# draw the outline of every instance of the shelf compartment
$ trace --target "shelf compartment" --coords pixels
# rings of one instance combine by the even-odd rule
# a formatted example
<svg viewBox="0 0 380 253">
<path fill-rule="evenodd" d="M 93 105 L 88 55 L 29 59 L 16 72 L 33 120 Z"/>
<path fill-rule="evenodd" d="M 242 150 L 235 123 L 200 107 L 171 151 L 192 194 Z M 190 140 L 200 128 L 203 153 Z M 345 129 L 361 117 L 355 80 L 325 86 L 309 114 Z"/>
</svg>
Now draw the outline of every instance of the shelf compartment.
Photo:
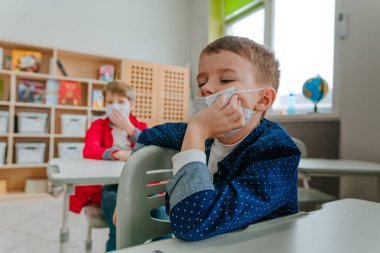
<svg viewBox="0 0 380 253">
<path fill-rule="evenodd" d="M 30 45 L 27 45 L 19 43 L 12 42 L 0 41 L 0 47 L 2 47 L 4 51 L 3 56 L 3 64 L 5 65 L 6 61 L 6 57 L 11 56 L 12 54 L 12 50 L 21 50 L 36 51 L 40 52 L 42 56 L 40 64 L 40 68 L 38 73 L 43 73 L 47 74 L 50 73 L 50 61 L 54 54 L 54 49 L 50 48 L 43 47 Z M 6 69 L 12 69 L 10 68 L 5 68 L 9 66 L 7 66 L 3 68 Z"/>
<path fill-rule="evenodd" d="M 13 153 L 12 166 L 17 167 L 17 166 L 21 168 L 24 167 L 29 167 L 29 165 L 36 165 L 33 167 L 37 167 L 48 162 L 49 160 L 49 140 L 48 138 L 34 137 L 24 138 L 26 137 L 17 137 L 19 138 L 14 138 Z M 27 164 L 26 165 L 28 166 L 23 166 L 26 164 L 20 164 L 16 162 L 16 155 L 17 151 L 16 144 L 18 144 L 19 143 L 45 143 L 45 149 L 42 163 L 38 163 L 34 164 L 35 163 Z"/>
<path fill-rule="evenodd" d="M 78 110 L 74 111 L 69 109 L 59 109 L 57 108 L 55 112 L 55 124 L 54 122 L 55 127 L 54 131 L 55 135 L 61 135 L 62 137 L 62 122 L 61 117 L 64 113 L 65 114 L 82 115 L 87 116 L 87 110 Z M 88 119 L 87 120 L 88 122 Z"/>
<path fill-rule="evenodd" d="M 74 77 L 94 79 L 98 79 L 98 71 L 100 66 L 105 64 L 109 64 L 114 66 L 115 70 L 115 79 L 120 79 L 121 75 L 122 64 L 122 60 L 120 59 L 109 57 L 97 56 L 74 52 L 61 50 L 58 50 L 57 57 L 61 62 L 66 72 L 69 77 Z M 57 75 L 63 75 L 59 68 L 57 68 Z"/>
<path fill-rule="evenodd" d="M 36 75 L 23 75 L 21 74 L 16 76 L 16 100 L 19 102 L 35 104 L 46 104 L 46 86 L 47 80 L 56 80 L 58 81 L 58 90 L 52 91 L 57 94 L 58 97 L 60 93 L 68 95 L 67 100 L 80 100 L 75 104 L 69 106 L 87 106 L 89 82 L 84 82 L 73 80 L 58 80 L 56 78 L 46 78 L 46 76 Z M 57 106 L 62 105 L 67 106 L 64 104 L 60 104 L 59 98 L 56 98 L 58 102 Z M 60 90 L 62 86 L 62 93 Z M 66 85 L 66 89 L 64 86 L 61 85 Z"/>
<path fill-rule="evenodd" d="M 84 137 L 80 138 L 74 137 L 58 137 L 60 138 L 55 138 L 54 145 L 54 152 L 53 156 L 54 158 L 58 158 L 58 153 L 59 155 L 58 148 L 58 143 L 84 143 Z M 83 152 L 81 149 L 81 157 L 83 156 Z"/>
<path fill-rule="evenodd" d="M 9 102 L 10 100 L 11 83 L 11 79 L 10 74 L 6 74 L 0 73 L 0 102 Z"/>
</svg>

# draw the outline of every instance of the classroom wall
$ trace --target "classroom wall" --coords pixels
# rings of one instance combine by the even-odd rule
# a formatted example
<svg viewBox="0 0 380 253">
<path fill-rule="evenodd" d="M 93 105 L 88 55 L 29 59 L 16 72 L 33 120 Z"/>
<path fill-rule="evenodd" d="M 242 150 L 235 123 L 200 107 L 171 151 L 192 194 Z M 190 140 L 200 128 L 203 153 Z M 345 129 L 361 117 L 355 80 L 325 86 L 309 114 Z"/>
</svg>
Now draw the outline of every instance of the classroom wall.
<svg viewBox="0 0 380 253">
<path fill-rule="evenodd" d="M 207 43 L 208 28 L 208 1 L 198 0 L 191 1 L 187 0 L 162 0 L 158 1 L 144 0 L 58 0 L 0 0 L 0 39 L 36 44 L 96 54 L 144 60 L 159 63 L 193 67 L 194 54 L 199 51 L 200 47 Z"/>
<path fill-rule="evenodd" d="M 339 8 L 347 11 L 348 15 L 348 33 L 347 37 L 339 41 L 339 49 L 338 53 L 339 66 L 338 71 L 341 84 L 340 91 L 341 128 L 340 145 L 340 158 L 366 160 L 380 163 L 380 106 L 379 102 L 380 90 L 380 81 L 379 77 L 380 63 L 380 51 L 379 47 L 380 43 L 380 1 L 372 0 L 361 1 L 351 0 L 338 0 Z M 343 184 L 341 190 L 347 195 L 355 196 L 371 200 L 380 200 L 380 190 L 375 186 L 378 179 L 362 178 L 347 178 Z"/>
</svg>

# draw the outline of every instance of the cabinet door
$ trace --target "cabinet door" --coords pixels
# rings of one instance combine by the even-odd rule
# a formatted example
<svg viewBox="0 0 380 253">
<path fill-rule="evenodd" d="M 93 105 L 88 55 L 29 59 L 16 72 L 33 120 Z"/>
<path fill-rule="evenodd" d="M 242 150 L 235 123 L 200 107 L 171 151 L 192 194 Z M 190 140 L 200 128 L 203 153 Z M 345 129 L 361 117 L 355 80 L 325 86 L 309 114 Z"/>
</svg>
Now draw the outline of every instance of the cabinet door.
<svg viewBox="0 0 380 253">
<path fill-rule="evenodd" d="M 158 122 L 161 124 L 167 122 L 182 122 L 187 120 L 188 118 L 190 89 L 189 84 L 189 68 L 164 65 L 160 65 L 159 70 L 159 80 L 160 89 L 159 87 L 158 116 Z"/>
<path fill-rule="evenodd" d="M 158 75 L 159 69 L 159 65 L 155 64 L 138 61 L 130 60 L 124 61 L 125 71 L 125 75 L 124 80 L 134 88 L 136 92 L 137 97 L 135 103 L 132 113 L 136 116 L 138 120 L 143 121 L 147 123 L 149 127 L 151 127 L 158 124 L 158 111 L 159 81 Z"/>
</svg>

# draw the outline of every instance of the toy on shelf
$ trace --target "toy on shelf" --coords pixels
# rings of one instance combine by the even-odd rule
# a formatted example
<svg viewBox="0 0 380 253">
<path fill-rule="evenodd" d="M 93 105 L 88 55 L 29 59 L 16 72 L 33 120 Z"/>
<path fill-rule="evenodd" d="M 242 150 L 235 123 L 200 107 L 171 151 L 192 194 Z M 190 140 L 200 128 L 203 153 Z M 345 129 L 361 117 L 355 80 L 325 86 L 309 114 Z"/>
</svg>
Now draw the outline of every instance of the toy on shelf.
<svg viewBox="0 0 380 253">
<path fill-rule="evenodd" d="M 36 51 L 22 50 L 12 50 L 12 70 L 24 71 L 31 72 L 38 72 L 40 67 L 42 56 L 41 52 Z"/>
<path fill-rule="evenodd" d="M 106 65 L 101 65 L 98 72 L 99 80 L 107 82 L 113 81 L 114 79 L 115 70 L 114 66 L 109 64 L 104 64 Z"/>
<path fill-rule="evenodd" d="M 104 99 L 103 92 L 100 90 L 93 90 L 92 99 L 92 107 L 95 108 L 104 108 Z"/>
<path fill-rule="evenodd" d="M 44 103 L 45 95 L 45 86 L 43 81 L 32 80 L 20 79 L 18 85 L 18 100 L 19 102 L 38 103 Z"/>
<path fill-rule="evenodd" d="M 60 83 L 59 92 L 59 104 L 66 105 L 72 105 L 77 106 L 81 105 L 81 100 L 82 96 L 81 91 L 81 85 L 79 82 L 62 80 Z"/>
</svg>

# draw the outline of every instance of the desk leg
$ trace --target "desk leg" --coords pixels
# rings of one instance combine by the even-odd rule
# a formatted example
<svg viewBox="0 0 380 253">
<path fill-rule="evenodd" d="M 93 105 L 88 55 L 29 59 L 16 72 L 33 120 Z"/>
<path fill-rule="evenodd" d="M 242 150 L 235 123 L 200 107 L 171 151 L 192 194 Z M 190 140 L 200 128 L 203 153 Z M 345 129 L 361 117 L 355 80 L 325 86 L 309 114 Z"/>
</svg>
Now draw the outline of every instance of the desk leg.
<svg viewBox="0 0 380 253">
<path fill-rule="evenodd" d="M 74 192 L 74 186 L 70 184 L 65 186 L 64 194 L 63 211 L 63 215 L 62 226 L 60 230 L 60 253 L 67 253 L 68 251 L 69 231 L 69 198 Z"/>
</svg>

